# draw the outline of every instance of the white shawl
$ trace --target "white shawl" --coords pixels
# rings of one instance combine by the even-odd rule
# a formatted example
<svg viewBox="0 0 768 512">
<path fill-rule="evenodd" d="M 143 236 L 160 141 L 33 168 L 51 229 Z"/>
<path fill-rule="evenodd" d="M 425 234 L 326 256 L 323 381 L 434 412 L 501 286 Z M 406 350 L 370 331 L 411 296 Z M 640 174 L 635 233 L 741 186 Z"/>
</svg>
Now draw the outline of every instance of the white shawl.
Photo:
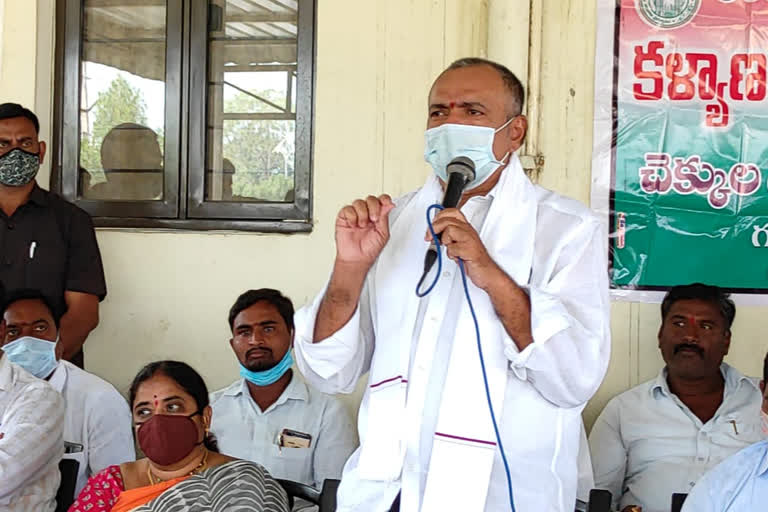
<svg viewBox="0 0 768 512">
<path fill-rule="evenodd" d="M 415 294 L 415 287 L 422 271 L 423 256 L 428 244 L 420 243 L 426 230 L 425 212 L 429 205 L 440 202 L 442 193 L 438 180 L 433 175 L 401 208 L 396 220 L 390 227 L 391 236 L 374 269 L 372 304 L 387 304 L 385 316 L 372 309 L 376 340 L 369 380 L 369 413 L 365 427 L 365 442 L 361 448 L 358 470 L 365 479 L 394 481 L 400 477 L 405 455 L 407 428 L 419 428 L 406 420 L 406 403 L 408 382 L 411 348 L 420 300 Z M 432 353 L 436 342 L 453 344 L 442 397 L 426 397 L 441 401 L 422 507 L 423 511 L 455 509 L 456 495 L 452 490 L 461 489 L 461 503 L 473 510 L 483 510 L 496 448 L 496 440 L 486 397 L 478 353 L 475 329 L 466 299 L 462 304 L 453 340 L 428 339 L 419 333 L 418 350 Z M 529 281 L 534 250 L 537 210 L 534 188 L 524 173 L 517 157 L 514 153 L 493 192 L 494 198 L 479 234 L 492 259 L 517 283 L 524 285 Z M 478 319 L 491 399 L 497 419 L 501 418 L 508 371 L 508 360 L 504 354 L 505 342 L 509 340 L 488 296 L 467 278 L 469 290 Z M 443 254 L 443 266 L 456 265 Z M 453 284 L 444 280 L 435 289 Z"/>
</svg>

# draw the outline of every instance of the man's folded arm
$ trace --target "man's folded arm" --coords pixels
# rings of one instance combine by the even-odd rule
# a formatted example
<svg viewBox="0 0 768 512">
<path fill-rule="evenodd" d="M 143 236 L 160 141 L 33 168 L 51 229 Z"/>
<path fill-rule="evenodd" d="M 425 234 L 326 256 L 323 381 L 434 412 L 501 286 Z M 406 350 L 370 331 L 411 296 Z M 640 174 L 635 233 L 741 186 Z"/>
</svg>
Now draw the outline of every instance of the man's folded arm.
<svg viewBox="0 0 768 512">
<path fill-rule="evenodd" d="M 5 411 L 0 429 L 3 435 L 0 439 L 0 500 L 12 495 L 34 478 L 54 458 L 60 458 L 63 453 L 64 402 L 59 393 L 41 383 L 31 384 Z"/>
<path fill-rule="evenodd" d="M 607 248 L 602 227 L 597 221 L 585 221 L 571 241 L 561 250 L 552 279 L 540 287 L 525 287 L 530 297 L 532 343 L 520 351 L 512 339 L 505 341 L 505 352 L 511 363 L 511 370 L 518 378 L 529 381 L 544 398 L 561 407 L 574 407 L 582 405 L 592 397 L 604 377 L 610 357 L 610 347 Z"/>
</svg>

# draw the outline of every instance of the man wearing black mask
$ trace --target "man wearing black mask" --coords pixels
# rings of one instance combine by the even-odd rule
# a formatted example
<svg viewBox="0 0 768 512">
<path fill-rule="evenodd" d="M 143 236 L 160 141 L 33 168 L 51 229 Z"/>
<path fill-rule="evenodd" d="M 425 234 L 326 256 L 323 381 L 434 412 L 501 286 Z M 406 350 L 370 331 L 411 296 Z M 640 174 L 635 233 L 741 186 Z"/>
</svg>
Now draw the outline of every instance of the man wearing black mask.
<svg viewBox="0 0 768 512">
<path fill-rule="evenodd" d="M 657 377 L 612 399 L 596 421 L 589 439 L 596 487 L 610 490 L 614 497 L 614 505 L 623 511 L 639 505 L 644 512 L 668 512 L 673 493 L 688 493 L 701 476 L 724 459 L 762 438 L 759 412 L 762 398 L 758 379 L 747 377 L 723 362 L 731 342 L 731 326 L 735 316 L 735 304 L 720 288 L 699 283 L 671 288 L 661 305 L 662 323 L 658 335 L 659 348 L 666 364 Z"/>
<path fill-rule="evenodd" d="M 67 311 L 61 320 L 60 335 L 64 358 L 82 367 L 82 347 L 89 333 L 97 326 L 99 302 L 107 294 L 101 258 L 91 220 L 87 213 L 56 195 L 40 188 L 34 179 L 45 157 L 46 144 L 38 139 L 40 126 L 35 114 L 18 104 L 6 103 L 0 106 L 0 281 L 6 289 L 32 288 L 40 290 L 61 311 Z"/>
</svg>

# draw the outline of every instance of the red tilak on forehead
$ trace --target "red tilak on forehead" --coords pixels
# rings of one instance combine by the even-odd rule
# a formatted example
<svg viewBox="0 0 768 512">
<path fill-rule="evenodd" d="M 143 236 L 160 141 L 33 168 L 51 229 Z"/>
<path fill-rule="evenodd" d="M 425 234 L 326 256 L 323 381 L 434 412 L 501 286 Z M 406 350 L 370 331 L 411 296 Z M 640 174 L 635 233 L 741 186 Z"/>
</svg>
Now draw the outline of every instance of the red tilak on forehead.
<svg viewBox="0 0 768 512">
<path fill-rule="evenodd" d="M 456 103 L 454 102 L 450 102 L 449 105 L 449 106 L 452 110 L 456 105 Z"/>
<path fill-rule="evenodd" d="M 689 322 L 692 324 L 696 324 L 696 319 L 693 315 L 689 315 L 688 318 Z"/>
</svg>

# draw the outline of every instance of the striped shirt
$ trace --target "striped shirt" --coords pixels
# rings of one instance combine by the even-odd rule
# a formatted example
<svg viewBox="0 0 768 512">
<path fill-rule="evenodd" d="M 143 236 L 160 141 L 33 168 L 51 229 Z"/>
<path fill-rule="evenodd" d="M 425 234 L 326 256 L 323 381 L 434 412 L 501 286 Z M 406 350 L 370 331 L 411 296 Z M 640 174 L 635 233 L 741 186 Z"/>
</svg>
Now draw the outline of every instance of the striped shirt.
<svg viewBox="0 0 768 512">
<path fill-rule="evenodd" d="M 0 351 L 0 512 L 52 512 L 56 508 L 55 498 L 60 480 L 58 464 L 64 452 L 63 437 L 64 404 L 61 396 L 46 382 L 36 378 L 9 362 Z"/>
</svg>

